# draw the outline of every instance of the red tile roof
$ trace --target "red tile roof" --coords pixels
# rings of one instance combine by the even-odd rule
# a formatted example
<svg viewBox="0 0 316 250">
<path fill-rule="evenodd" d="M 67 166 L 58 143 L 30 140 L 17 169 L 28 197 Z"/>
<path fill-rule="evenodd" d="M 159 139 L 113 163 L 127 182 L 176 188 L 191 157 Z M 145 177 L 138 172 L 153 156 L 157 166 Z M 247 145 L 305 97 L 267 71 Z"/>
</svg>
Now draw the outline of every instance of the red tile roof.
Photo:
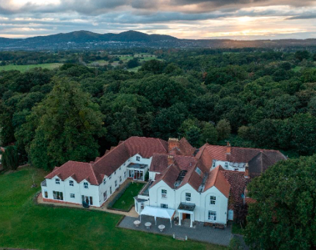
<svg viewBox="0 0 316 250">
<path fill-rule="evenodd" d="M 278 150 L 272 150 L 252 148 L 232 147 L 228 147 L 231 149 L 227 151 L 227 146 L 222 146 L 205 144 L 200 148 L 198 153 L 196 154 L 196 158 L 200 159 L 201 158 L 203 162 L 206 167 L 211 167 L 213 160 L 222 161 L 234 162 L 239 163 L 247 163 L 260 153 L 264 153 L 270 159 L 269 161 L 273 164 L 280 160 L 283 160 L 287 158 Z M 226 153 L 229 152 L 231 153 Z"/>
<path fill-rule="evenodd" d="M 242 196 L 244 193 L 245 188 L 247 184 L 250 180 L 248 177 L 248 179 L 244 177 L 244 173 L 242 172 L 234 171 L 222 170 L 221 168 L 220 172 L 221 171 L 228 182 L 230 183 L 231 187 L 229 209 L 234 209 L 234 205 L 237 204 L 243 204 L 243 200 Z"/>
<path fill-rule="evenodd" d="M 228 198 L 229 197 L 231 185 L 230 184 L 225 178 L 223 174 L 220 170 L 221 166 L 218 166 L 211 171 L 210 172 L 207 181 L 206 180 L 204 191 L 205 191 L 214 186 L 223 194 Z"/>
<path fill-rule="evenodd" d="M 154 153 L 166 153 L 168 148 L 167 142 L 160 139 L 155 138 L 135 137 L 131 137 L 120 144 L 108 152 L 102 157 L 94 163 L 94 168 L 96 172 L 104 174 L 109 176 L 118 168 L 131 157 L 136 154 L 140 154 L 143 158 L 148 158 L 152 157 Z"/>
<path fill-rule="evenodd" d="M 169 144 L 168 148 L 169 154 L 174 155 L 178 155 L 193 156 L 196 149 L 193 147 L 191 145 L 184 137 L 179 141 L 178 139 L 173 138 L 169 138 L 168 144 Z"/>
<path fill-rule="evenodd" d="M 50 179 L 56 176 L 57 176 L 63 181 L 69 177 L 71 177 L 76 181 L 79 183 L 83 180 L 87 180 L 90 184 L 94 185 L 98 185 L 100 181 L 100 178 L 102 182 L 102 178 L 101 176 L 97 176 L 93 169 L 93 168 L 92 164 L 88 163 L 72 161 L 69 161 L 59 167 L 55 167 L 53 171 L 44 178 Z"/>
<path fill-rule="evenodd" d="M 103 157 L 97 158 L 95 162 L 89 163 L 70 161 L 58 168 L 55 168 L 46 178 L 50 179 L 57 175 L 63 180 L 69 177 L 69 176 L 73 176 L 77 182 L 79 182 L 84 179 L 87 179 L 90 183 L 94 185 L 98 185 L 103 181 L 104 175 L 109 176 L 121 166 L 125 162 L 131 157 L 136 154 L 140 154 L 143 158 L 150 158 L 155 153 L 167 153 L 168 146 L 167 142 L 160 139 L 155 138 L 135 137 L 131 137 L 124 142 L 120 142 L 118 146 L 110 148 L 112 149 L 107 151 Z"/>
</svg>

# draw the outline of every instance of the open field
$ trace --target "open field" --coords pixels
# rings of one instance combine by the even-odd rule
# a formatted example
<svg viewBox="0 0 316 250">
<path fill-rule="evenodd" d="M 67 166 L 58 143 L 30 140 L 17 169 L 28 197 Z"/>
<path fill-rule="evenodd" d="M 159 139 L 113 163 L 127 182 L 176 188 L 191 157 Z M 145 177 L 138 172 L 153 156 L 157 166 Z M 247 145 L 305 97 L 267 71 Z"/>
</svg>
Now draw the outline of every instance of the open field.
<svg viewBox="0 0 316 250">
<path fill-rule="evenodd" d="M 130 230 L 118 229 L 116 225 L 122 217 L 121 216 L 103 212 L 79 209 L 51 207 L 47 206 L 35 205 L 33 199 L 35 193 L 41 188 L 31 189 L 33 173 L 38 185 L 39 185 L 46 173 L 40 170 L 28 167 L 12 173 L 7 173 L 0 175 L 0 184 L 1 188 L 0 203 L 0 247 L 43 249 L 128 249 L 210 249 L 218 250 L 227 248 L 219 246 L 189 241 L 178 241 L 169 237 Z"/>
<path fill-rule="evenodd" d="M 134 204 L 134 199 L 133 197 L 137 196 L 141 189 L 143 188 L 144 184 L 142 183 L 131 183 L 129 186 L 118 200 L 113 204 L 112 208 L 128 211 L 130 207 Z"/>
<path fill-rule="evenodd" d="M 48 64 L 41 64 L 23 65 L 10 65 L 0 66 L 0 71 L 19 70 L 17 71 L 25 72 L 31 69 L 35 68 L 52 69 L 57 68 L 63 65 L 61 64 L 63 63 L 52 63 Z"/>
</svg>

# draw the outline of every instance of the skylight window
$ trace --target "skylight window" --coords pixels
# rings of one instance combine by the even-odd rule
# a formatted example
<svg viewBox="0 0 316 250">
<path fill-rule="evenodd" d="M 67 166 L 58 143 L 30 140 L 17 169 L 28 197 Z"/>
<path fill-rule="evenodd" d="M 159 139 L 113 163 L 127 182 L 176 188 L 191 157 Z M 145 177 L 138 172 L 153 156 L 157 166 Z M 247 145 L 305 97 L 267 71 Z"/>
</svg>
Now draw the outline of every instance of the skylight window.
<svg viewBox="0 0 316 250">
<path fill-rule="evenodd" d="M 201 174 L 201 170 L 197 167 L 195 170 L 195 172 L 199 174 L 200 176 Z"/>
</svg>

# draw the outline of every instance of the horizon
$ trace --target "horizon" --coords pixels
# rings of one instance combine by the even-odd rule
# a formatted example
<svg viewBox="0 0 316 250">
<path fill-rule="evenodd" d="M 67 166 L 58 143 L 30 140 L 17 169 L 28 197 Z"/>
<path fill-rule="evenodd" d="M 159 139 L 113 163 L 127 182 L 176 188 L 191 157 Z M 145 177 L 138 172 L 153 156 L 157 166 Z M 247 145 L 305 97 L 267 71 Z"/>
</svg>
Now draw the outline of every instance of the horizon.
<svg viewBox="0 0 316 250">
<path fill-rule="evenodd" d="M 4 37 L 0 36 L 0 38 L 19 39 L 25 39 L 37 37 L 41 37 L 52 36 L 62 34 L 68 34 L 78 32 L 88 32 L 96 34 L 104 35 L 105 34 L 118 34 L 131 31 L 133 32 L 137 32 L 149 35 L 166 35 L 171 36 L 178 39 L 197 40 L 225 40 L 244 41 L 251 41 L 270 40 L 301 40 L 316 39 L 316 37 L 312 38 L 311 37 L 303 38 L 270 38 L 252 39 L 248 39 L 241 37 L 236 39 L 230 38 L 224 38 L 220 37 L 208 38 L 181 38 L 167 34 L 157 33 L 153 34 L 149 34 L 142 31 L 134 30 L 128 30 L 117 32 L 112 32 L 100 33 L 88 30 L 72 30 L 74 31 L 55 33 L 53 33 L 45 35 L 38 35 L 23 37 Z"/>
<path fill-rule="evenodd" d="M 85 0 L 48 0 L 44 3 L 40 0 L 8 0 L 0 4 L 0 37 L 9 38 L 24 38 L 49 35 L 84 30 L 100 34 L 111 33 L 119 33 L 130 30 L 134 30 L 148 34 L 161 34 L 173 36 L 182 39 L 221 39 L 244 40 L 254 40 L 301 39 L 316 38 L 316 26 L 313 21 L 316 17 L 316 3 L 312 0 L 280 0 L 276 1 L 268 0 L 257 1 L 249 0 L 227 0 L 223 1 L 217 0 L 159 0 L 155 1 L 141 0 L 110 0 L 106 1 L 98 0 L 91 1 Z"/>
</svg>

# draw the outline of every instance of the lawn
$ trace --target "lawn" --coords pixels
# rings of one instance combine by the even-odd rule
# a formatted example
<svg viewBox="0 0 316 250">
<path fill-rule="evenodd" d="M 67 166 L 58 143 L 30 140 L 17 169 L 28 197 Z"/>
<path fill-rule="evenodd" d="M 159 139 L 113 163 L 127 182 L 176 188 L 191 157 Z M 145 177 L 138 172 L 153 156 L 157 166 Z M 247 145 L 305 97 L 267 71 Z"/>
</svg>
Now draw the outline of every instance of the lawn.
<svg viewBox="0 0 316 250">
<path fill-rule="evenodd" d="M 129 186 L 118 200 L 113 204 L 112 208 L 117 209 L 128 211 L 134 203 L 134 199 L 133 197 L 137 196 L 141 189 L 143 188 L 144 184 L 142 183 L 131 183 Z"/>
<path fill-rule="evenodd" d="M 19 70 L 17 71 L 25 72 L 31 69 L 35 68 L 52 69 L 57 68 L 63 65 L 60 63 L 51 63 L 49 64 L 41 64 L 23 65 L 17 65 L 9 64 L 11 65 L 0 66 L 0 71 Z"/>
<path fill-rule="evenodd" d="M 45 172 L 30 168 L 26 168 L 12 173 L 7 173 L 0 175 L 0 184 L 1 188 L 0 203 L 0 247 L 43 249 L 47 250 L 52 249 L 140 249 L 211 249 L 218 250 L 227 248 L 219 246 L 189 241 L 185 242 L 175 240 L 170 237 L 117 228 L 116 225 L 122 217 L 118 215 L 97 211 L 68 208 L 61 208 L 38 205 L 34 205 L 33 198 L 36 192 L 41 188 L 31 189 L 33 173 L 38 186 L 43 179 Z"/>
</svg>

